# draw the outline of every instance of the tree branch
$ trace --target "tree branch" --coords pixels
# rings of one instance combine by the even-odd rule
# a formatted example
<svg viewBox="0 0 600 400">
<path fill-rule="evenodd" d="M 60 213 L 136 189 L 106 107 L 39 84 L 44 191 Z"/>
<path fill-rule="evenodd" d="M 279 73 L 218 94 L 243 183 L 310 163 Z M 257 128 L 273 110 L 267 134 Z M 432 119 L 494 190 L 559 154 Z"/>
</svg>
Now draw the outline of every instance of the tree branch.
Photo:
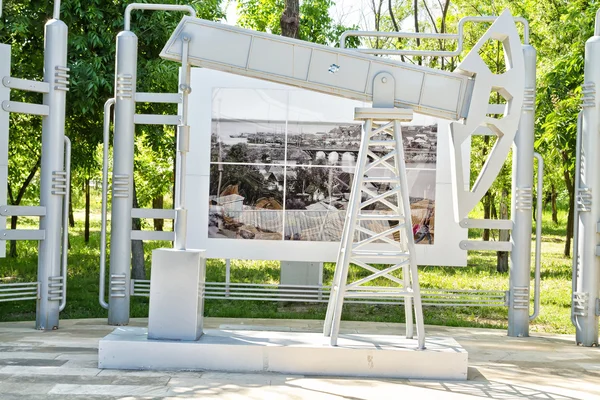
<svg viewBox="0 0 600 400">
<path fill-rule="evenodd" d="M 40 165 L 41 161 L 41 156 L 39 156 L 37 160 L 35 165 L 33 166 L 23 184 L 19 190 L 16 200 L 15 205 L 21 204 L 20 203 L 25 193 L 27 188 L 33 179 Z"/>
</svg>

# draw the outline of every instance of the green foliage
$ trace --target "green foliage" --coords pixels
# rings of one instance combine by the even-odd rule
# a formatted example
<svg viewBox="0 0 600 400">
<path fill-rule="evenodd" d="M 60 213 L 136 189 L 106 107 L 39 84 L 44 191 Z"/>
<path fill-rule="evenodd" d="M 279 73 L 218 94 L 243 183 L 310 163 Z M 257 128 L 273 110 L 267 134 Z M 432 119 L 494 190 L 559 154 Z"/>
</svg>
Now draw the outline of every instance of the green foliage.
<svg viewBox="0 0 600 400">
<path fill-rule="evenodd" d="M 347 27 L 337 23 L 330 17 L 329 10 L 335 3 L 331 0 L 306 0 L 300 3 L 300 14 L 299 35 L 300 39 L 315 43 L 338 46 L 339 37 L 344 31 L 359 28 L 355 26 Z M 280 19 L 285 7 L 285 0 L 242 0 L 237 3 L 240 16 L 238 22 L 242 27 L 275 34 L 281 34 Z M 349 42 L 348 47 L 357 47 L 358 42 L 354 39 Z"/>
</svg>

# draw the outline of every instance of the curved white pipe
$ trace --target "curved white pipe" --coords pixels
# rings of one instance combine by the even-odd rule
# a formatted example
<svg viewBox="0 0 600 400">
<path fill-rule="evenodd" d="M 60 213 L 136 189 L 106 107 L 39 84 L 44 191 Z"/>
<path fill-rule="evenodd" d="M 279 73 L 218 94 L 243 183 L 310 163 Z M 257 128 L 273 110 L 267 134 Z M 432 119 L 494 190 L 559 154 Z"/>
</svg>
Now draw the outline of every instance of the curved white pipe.
<svg viewBox="0 0 600 400">
<path fill-rule="evenodd" d="M 100 247 L 100 269 L 99 292 L 99 303 L 104 309 L 108 309 L 109 305 L 104 299 L 105 291 L 106 252 L 106 234 L 107 216 L 108 168 L 109 138 L 110 130 L 111 108 L 115 103 L 115 99 L 111 98 L 106 101 L 104 107 L 103 145 L 102 183 L 102 197 Z"/>
<path fill-rule="evenodd" d="M 66 179 L 65 186 L 66 186 L 63 205 L 62 251 L 62 261 L 61 259 L 62 267 L 63 286 L 62 299 L 59 308 L 59 312 L 62 312 L 66 306 L 67 292 L 67 275 L 68 253 L 68 230 L 69 226 L 68 222 L 69 214 L 70 192 L 71 170 L 71 140 L 66 136 L 64 136 L 65 146 L 65 165 Z"/>
<path fill-rule="evenodd" d="M 179 11 L 188 12 L 192 17 L 196 17 L 196 12 L 194 8 L 188 5 L 176 5 L 154 4 L 136 3 L 132 3 L 127 6 L 125 11 L 124 18 L 124 30 L 128 31 L 130 30 L 131 12 L 133 10 L 144 10 L 167 11 Z"/>
</svg>

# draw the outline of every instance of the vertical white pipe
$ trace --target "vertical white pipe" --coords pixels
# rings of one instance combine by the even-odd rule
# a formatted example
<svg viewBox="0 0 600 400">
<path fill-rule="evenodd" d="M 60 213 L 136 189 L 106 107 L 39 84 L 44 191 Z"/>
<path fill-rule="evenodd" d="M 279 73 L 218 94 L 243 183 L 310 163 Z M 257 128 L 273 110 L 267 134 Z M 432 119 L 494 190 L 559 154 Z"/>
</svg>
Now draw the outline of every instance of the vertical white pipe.
<svg viewBox="0 0 600 400">
<path fill-rule="evenodd" d="M 513 248 L 510 254 L 509 279 L 509 288 L 510 294 L 508 316 L 508 336 L 517 337 L 529 337 L 529 310 L 531 259 L 532 204 L 534 137 L 535 108 L 536 66 L 536 51 L 531 45 L 523 45 L 525 72 L 525 93 L 521 118 L 518 131 L 514 139 L 513 154 L 511 215 L 513 222 L 512 238 Z"/>
<path fill-rule="evenodd" d="M 54 175 L 64 173 L 64 133 L 66 93 L 68 89 L 63 82 L 63 78 L 56 75 L 65 73 L 67 61 L 67 41 L 68 29 L 65 23 L 59 20 L 54 19 L 47 22 L 45 26 L 44 61 L 44 81 L 49 83 L 49 93 L 44 95 L 44 104 L 49 107 L 49 115 L 44 117 L 42 121 L 42 149 L 40 179 L 40 205 L 46 209 L 46 214 L 40 218 L 40 229 L 45 231 L 45 239 L 40 241 L 38 257 L 38 280 L 40 284 L 40 298 L 37 304 L 36 315 L 36 329 L 49 330 L 58 328 L 58 320 L 60 304 L 60 296 L 49 292 L 57 290 L 57 280 L 61 275 L 61 235 L 63 203 L 63 189 L 53 186 L 62 184 L 54 180 L 62 175 Z"/>
<path fill-rule="evenodd" d="M 113 167 L 111 214 L 111 223 L 109 309 L 108 322 L 112 325 L 125 325 L 129 323 L 131 240 L 133 193 L 134 152 L 134 142 L 135 124 L 134 126 L 138 39 L 136 35 L 130 31 L 122 31 L 117 36 L 114 123 Z"/>
</svg>

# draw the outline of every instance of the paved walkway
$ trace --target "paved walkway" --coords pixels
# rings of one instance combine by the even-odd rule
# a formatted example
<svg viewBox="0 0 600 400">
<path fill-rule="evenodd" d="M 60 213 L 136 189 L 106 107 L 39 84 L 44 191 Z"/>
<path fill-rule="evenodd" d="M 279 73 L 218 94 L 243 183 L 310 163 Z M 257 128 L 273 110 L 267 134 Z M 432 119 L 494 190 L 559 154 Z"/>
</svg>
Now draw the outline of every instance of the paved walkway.
<svg viewBox="0 0 600 400">
<path fill-rule="evenodd" d="M 103 319 L 63 320 L 59 330 L 50 332 L 34 331 L 32 322 L 0 323 L 0 400 L 25 399 L 164 399 L 185 398 L 212 399 L 329 399 L 374 400 L 407 398 L 420 399 L 570 399 L 600 399 L 600 349 L 576 347 L 572 336 L 536 334 L 528 339 L 508 338 L 503 330 L 427 327 L 428 334 L 453 336 L 469 353 L 469 379 L 463 382 L 317 377 L 275 374 L 242 374 L 203 372 L 120 371 L 97 369 L 98 340 L 113 330 Z M 288 320 L 255 320 L 206 318 L 205 328 L 243 328 L 304 331 L 321 331 L 322 321 Z M 400 324 L 355 322 L 342 323 L 342 331 L 346 333 L 366 333 L 389 334 L 403 331 Z M 147 320 L 135 319 L 131 325 L 146 326 Z"/>
</svg>

